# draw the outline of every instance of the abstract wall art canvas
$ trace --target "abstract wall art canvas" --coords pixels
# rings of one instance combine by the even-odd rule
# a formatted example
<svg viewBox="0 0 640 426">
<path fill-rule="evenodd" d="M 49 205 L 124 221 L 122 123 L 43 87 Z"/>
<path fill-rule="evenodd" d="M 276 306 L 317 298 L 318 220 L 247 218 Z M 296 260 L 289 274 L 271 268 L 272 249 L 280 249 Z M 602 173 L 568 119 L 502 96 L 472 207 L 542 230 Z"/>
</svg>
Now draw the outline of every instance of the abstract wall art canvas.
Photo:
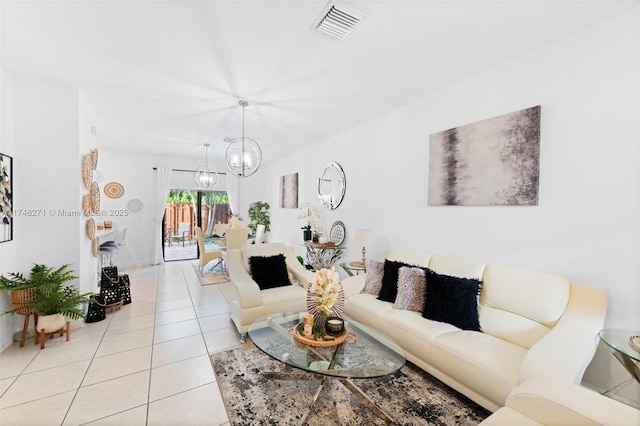
<svg viewBox="0 0 640 426">
<path fill-rule="evenodd" d="M 531 206 L 538 204 L 539 173 L 540 105 L 530 108 L 439 132 L 430 135 L 428 205 L 492 206 L 503 205 Z"/>
<path fill-rule="evenodd" d="M 13 209 L 13 182 L 12 157 L 0 153 L 0 238 L 0 242 L 12 241 L 13 237 L 13 222 L 14 218 Z"/>
<path fill-rule="evenodd" d="M 279 202 L 281 208 L 298 208 L 298 173 L 294 173 L 280 177 L 280 191 L 279 196 L 280 204 Z"/>
</svg>

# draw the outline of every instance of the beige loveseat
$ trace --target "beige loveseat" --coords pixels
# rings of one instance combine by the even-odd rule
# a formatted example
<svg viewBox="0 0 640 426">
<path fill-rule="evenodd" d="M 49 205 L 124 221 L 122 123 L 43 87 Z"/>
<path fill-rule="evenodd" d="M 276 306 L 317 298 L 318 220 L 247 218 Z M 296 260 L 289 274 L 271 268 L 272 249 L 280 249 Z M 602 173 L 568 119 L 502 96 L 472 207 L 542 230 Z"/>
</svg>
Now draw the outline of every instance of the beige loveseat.
<svg viewBox="0 0 640 426">
<path fill-rule="evenodd" d="M 480 279 L 482 283 L 478 309 L 481 332 L 462 330 L 450 324 L 427 319 L 417 312 L 395 309 L 393 303 L 381 301 L 371 294 L 360 293 L 365 284 L 365 274 L 343 279 L 346 297 L 345 316 L 375 328 L 394 338 L 404 348 L 408 360 L 489 410 L 495 411 L 504 406 L 508 395 L 521 383 L 530 378 L 547 378 L 566 383 L 580 383 L 582 376 L 594 353 L 597 343 L 597 334 L 603 326 L 607 308 L 607 293 L 604 289 L 571 282 L 565 278 L 543 273 L 444 256 L 402 251 L 394 251 L 386 258 L 428 268 L 440 274 Z"/>
<path fill-rule="evenodd" d="M 237 291 L 237 299 L 230 301 L 230 316 L 243 340 L 250 325 L 259 318 L 273 313 L 293 311 L 297 312 L 306 310 L 306 288 L 313 279 L 313 273 L 304 268 L 297 259 L 294 253 L 293 248 L 282 243 L 267 243 L 263 244 L 246 245 L 239 249 L 227 251 L 227 266 L 230 278 Z M 286 266 L 290 280 L 302 285 L 289 285 L 261 290 L 252 277 L 249 259 L 254 256 L 270 257 L 281 254 L 286 257 Z"/>
</svg>

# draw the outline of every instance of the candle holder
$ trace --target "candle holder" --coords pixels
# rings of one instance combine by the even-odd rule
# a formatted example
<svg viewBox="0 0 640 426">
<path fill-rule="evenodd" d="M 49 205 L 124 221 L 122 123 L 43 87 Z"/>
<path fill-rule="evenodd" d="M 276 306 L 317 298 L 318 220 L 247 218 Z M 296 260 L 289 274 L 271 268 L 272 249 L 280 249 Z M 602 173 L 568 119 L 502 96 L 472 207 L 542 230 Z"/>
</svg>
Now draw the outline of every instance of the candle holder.
<svg viewBox="0 0 640 426">
<path fill-rule="evenodd" d="M 327 334 L 334 336 L 341 336 L 344 332 L 344 319 L 337 317 L 334 316 L 327 318 L 325 325 L 325 330 Z"/>
</svg>

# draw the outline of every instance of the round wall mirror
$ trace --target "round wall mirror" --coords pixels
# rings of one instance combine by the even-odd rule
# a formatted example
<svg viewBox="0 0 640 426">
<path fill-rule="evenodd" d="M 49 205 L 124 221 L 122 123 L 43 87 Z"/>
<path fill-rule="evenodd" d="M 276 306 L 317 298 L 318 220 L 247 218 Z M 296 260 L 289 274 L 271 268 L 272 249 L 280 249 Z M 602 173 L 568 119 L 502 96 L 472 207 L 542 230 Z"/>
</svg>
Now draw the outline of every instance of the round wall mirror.
<svg viewBox="0 0 640 426">
<path fill-rule="evenodd" d="M 326 207 L 332 210 L 337 208 L 341 203 L 344 197 L 346 189 L 346 181 L 344 172 L 341 166 L 335 162 L 329 162 L 323 170 L 320 176 L 318 184 L 318 196 L 321 204 Z"/>
</svg>

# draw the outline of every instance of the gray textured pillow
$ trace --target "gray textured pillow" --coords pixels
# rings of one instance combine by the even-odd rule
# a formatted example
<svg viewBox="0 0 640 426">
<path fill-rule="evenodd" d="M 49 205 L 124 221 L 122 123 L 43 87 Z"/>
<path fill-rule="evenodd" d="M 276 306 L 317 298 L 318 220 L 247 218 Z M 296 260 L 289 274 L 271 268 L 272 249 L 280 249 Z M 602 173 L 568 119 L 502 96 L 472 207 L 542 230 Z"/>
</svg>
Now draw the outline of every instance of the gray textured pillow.
<svg viewBox="0 0 640 426">
<path fill-rule="evenodd" d="M 365 285 L 362 293 L 371 294 L 378 297 L 382 286 L 382 279 L 384 271 L 384 261 L 380 261 L 372 259 L 367 259 L 366 264 Z"/>
<path fill-rule="evenodd" d="M 401 309 L 414 311 L 422 313 L 425 304 L 426 284 L 426 274 L 424 269 L 416 267 L 401 267 L 399 270 L 397 285 L 398 284 L 397 296 L 394 305 L 394 309 Z"/>
</svg>

